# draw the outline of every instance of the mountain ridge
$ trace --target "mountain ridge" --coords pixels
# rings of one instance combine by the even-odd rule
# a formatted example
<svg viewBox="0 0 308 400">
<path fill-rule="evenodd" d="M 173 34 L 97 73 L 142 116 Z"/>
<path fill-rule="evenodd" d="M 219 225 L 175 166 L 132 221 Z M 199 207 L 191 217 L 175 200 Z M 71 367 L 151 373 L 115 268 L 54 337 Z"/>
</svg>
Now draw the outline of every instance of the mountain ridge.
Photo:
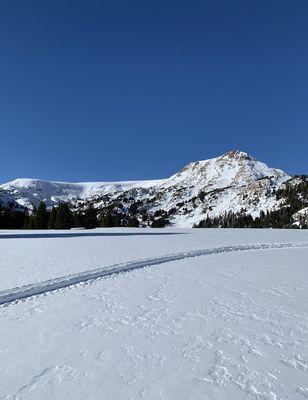
<svg viewBox="0 0 308 400">
<path fill-rule="evenodd" d="M 174 226 L 185 227 L 190 227 L 199 223 L 206 218 L 217 218 L 230 213 L 241 213 L 255 218 L 259 217 L 261 212 L 272 212 L 288 206 L 287 201 L 288 191 L 292 190 L 297 194 L 297 188 L 307 184 L 305 178 L 293 177 L 280 169 L 272 168 L 245 152 L 238 150 L 232 150 L 222 155 L 214 158 L 189 163 L 179 171 L 165 179 L 137 181 L 102 182 L 63 182 L 26 178 L 19 178 L 4 184 L 0 184 L 0 201 L 4 204 L 12 203 L 31 211 L 42 201 L 50 208 L 61 202 L 70 202 L 72 206 L 81 210 L 90 204 L 96 208 L 99 214 L 104 215 L 107 210 L 117 213 L 126 214 L 133 203 L 138 203 L 140 212 L 135 215 L 141 220 L 143 211 L 153 216 L 159 210 L 166 215 L 170 224 Z M 285 190 L 285 196 L 277 198 L 278 190 Z M 306 199 L 304 195 L 302 209 L 306 204 Z M 297 198 L 303 197 L 300 192 Z"/>
</svg>

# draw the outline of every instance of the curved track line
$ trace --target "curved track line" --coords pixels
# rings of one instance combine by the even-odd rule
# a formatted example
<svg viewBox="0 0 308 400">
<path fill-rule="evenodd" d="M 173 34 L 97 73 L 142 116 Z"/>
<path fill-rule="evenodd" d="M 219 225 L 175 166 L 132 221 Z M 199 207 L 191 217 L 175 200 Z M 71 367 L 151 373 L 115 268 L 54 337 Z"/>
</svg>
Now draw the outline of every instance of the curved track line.
<svg viewBox="0 0 308 400">
<path fill-rule="evenodd" d="M 4 291 L 0 291 L 0 305 L 2 305 L 25 299 L 37 295 L 43 294 L 72 286 L 81 283 L 116 274 L 146 267 L 189 258 L 214 254 L 251 250 L 268 249 L 301 248 L 308 247 L 308 243 L 272 243 L 268 244 L 259 244 L 228 246 L 206 249 L 187 251 L 174 254 L 124 263 L 115 264 L 97 269 L 83 272 L 36 283 L 10 289 Z"/>
</svg>

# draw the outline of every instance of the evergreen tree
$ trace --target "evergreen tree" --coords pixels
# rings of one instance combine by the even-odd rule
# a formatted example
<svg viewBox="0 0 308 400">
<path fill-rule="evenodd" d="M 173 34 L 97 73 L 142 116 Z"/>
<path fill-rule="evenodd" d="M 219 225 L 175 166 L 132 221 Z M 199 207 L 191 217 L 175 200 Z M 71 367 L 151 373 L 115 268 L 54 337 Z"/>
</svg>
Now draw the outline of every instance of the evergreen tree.
<svg viewBox="0 0 308 400">
<path fill-rule="evenodd" d="M 25 212 L 21 211 L 16 211 L 9 209 L 5 209 L 0 211 L 0 227 L 3 229 L 21 229 L 24 227 L 25 219 Z"/>
<path fill-rule="evenodd" d="M 31 215 L 26 214 L 25 217 L 24 224 L 23 228 L 26 229 L 33 229 L 35 228 L 35 224 L 34 217 L 35 216 Z"/>
<path fill-rule="evenodd" d="M 153 228 L 163 228 L 169 224 L 169 220 L 164 217 L 161 217 L 152 221 L 151 226 Z"/>
<path fill-rule="evenodd" d="M 110 227 L 114 226 L 113 224 L 113 220 L 111 215 L 109 213 L 105 215 L 104 215 L 102 219 L 101 226 L 104 227 Z"/>
<path fill-rule="evenodd" d="M 57 207 L 53 207 L 50 213 L 49 217 L 48 228 L 51 229 L 55 229 L 56 227 L 57 217 L 58 211 Z"/>
<path fill-rule="evenodd" d="M 129 209 L 129 213 L 133 216 L 135 216 L 137 214 L 138 208 L 138 204 L 135 202 L 134 202 L 130 205 Z"/>
<path fill-rule="evenodd" d="M 74 213 L 74 221 L 75 219 L 74 225 L 77 227 L 83 227 L 85 226 L 84 215 L 82 212 L 76 212 L 78 213 Z"/>
<path fill-rule="evenodd" d="M 36 229 L 47 229 L 48 225 L 49 218 L 49 214 L 46 208 L 46 204 L 44 202 L 40 202 L 39 206 L 34 216 L 34 225 Z"/>
<path fill-rule="evenodd" d="M 69 206 L 67 203 L 60 203 L 57 210 L 57 216 L 55 225 L 55 229 L 69 229 L 73 227 L 74 225 L 74 218 Z"/>
<path fill-rule="evenodd" d="M 128 223 L 128 225 L 126 226 L 131 227 L 139 227 L 139 222 L 137 218 L 135 217 L 131 217 L 133 218 L 129 218 Z"/>
<path fill-rule="evenodd" d="M 88 229 L 96 228 L 97 226 L 97 213 L 95 208 L 91 205 L 85 210 L 83 217 L 84 228 L 85 227 Z"/>
<path fill-rule="evenodd" d="M 123 215 L 120 213 L 116 213 L 116 214 L 113 218 L 113 225 L 111 226 L 119 227 L 126 226 L 125 221 L 124 219 L 123 221 Z"/>
</svg>

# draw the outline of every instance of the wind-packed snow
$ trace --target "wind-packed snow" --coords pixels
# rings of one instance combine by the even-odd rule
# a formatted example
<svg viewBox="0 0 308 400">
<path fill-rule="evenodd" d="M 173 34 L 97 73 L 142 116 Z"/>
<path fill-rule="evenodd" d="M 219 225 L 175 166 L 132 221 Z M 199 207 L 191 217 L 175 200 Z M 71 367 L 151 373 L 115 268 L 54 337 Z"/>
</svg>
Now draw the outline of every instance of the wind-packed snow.
<svg viewBox="0 0 308 400">
<path fill-rule="evenodd" d="M 148 230 L 119 229 L 80 232 L 40 232 L 0 231 L 0 261 L 1 291 L 12 292 L 14 287 L 58 277 L 109 266 L 118 263 L 126 263 L 147 258 L 180 254 L 179 259 L 133 270 L 86 282 L 0 306 L 0 400 L 100 399 L 237 400 L 251 399 L 262 400 L 304 400 L 308 394 L 308 263 L 308 231 L 294 230 L 154 230 L 151 236 Z M 187 258 L 191 252 L 199 249 L 199 257 Z M 213 248 L 221 248 L 221 253 L 209 252 Z M 237 251 L 230 252 L 231 247 L 237 247 Z"/>
<path fill-rule="evenodd" d="M 0 290 L 46 280 L 124 262 L 162 256 L 179 252 L 245 244 L 278 243 L 296 243 L 308 241 L 308 231 L 294 230 L 283 230 L 253 229 L 249 230 L 235 229 L 212 229 L 208 230 L 198 229 L 151 229 L 113 228 L 105 229 L 101 228 L 93 230 L 69 231 L 30 231 L 26 230 L 16 231 L 0 231 L 0 269 L 1 273 Z"/>
</svg>

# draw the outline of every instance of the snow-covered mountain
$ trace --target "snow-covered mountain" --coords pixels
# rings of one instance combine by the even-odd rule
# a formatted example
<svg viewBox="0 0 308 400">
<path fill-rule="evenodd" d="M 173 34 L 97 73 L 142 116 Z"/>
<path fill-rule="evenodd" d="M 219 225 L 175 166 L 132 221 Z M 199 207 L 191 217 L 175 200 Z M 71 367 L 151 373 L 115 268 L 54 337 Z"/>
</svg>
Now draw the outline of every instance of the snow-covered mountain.
<svg viewBox="0 0 308 400">
<path fill-rule="evenodd" d="M 277 191 L 286 187 L 289 183 L 302 178 L 293 178 L 282 170 L 272 168 L 254 158 L 246 153 L 237 150 L 233 150 L 219 157 L 190 163 L 177 173 L 166 179 L 147 181 L 119 182 L 99 182 L 75 183 L 53 182 L 34 179 L 19 179 L 0 185 L 0 201 L 5 204 L 11 202 L 31 210 L 38 205 L 40 201 L 45 201 L 49 208 L 61 201 L 69 201 L 75 206 L 80 208 L 91 203 L 103 214 L 107 208 L 123 213 L 127 212 L 133 203 L 138 204 L 138 211 L 137 216 L 141 216 L 143 212 L 153 215 L 164 213 L 173 226 L 190 227 L 207 217 L 213 218 L 218 217 L 230 212 L 241 213 L 258 217 L 261 210 L 266 211 L 277 210 L 285 204 L 286 200 L 283 196 L 277 199 Z M 295 181 L 291 187 L 297 186 Z"/>
<path fill-rule="evenodd" d="M 12 201 L 31 210 L 33 207 L 37 207 L 40 202 L 44 201 L 49 208 L 60 202 L 67 202 L 78 199 L 88 199 L 103 195 L 112 193 L 114 194 L 121 193 L 135 187 L 140 187 L 145 188 L 153 186 L 157 181 L 136 181 L 114 182 L 94 182 L 72 183 L 48 181 L 37 179 L 23 178 L 19 178 L 4 184 L 0 184 L 0 201 L 2 195 L 3 202 Z"/>
</svg>

